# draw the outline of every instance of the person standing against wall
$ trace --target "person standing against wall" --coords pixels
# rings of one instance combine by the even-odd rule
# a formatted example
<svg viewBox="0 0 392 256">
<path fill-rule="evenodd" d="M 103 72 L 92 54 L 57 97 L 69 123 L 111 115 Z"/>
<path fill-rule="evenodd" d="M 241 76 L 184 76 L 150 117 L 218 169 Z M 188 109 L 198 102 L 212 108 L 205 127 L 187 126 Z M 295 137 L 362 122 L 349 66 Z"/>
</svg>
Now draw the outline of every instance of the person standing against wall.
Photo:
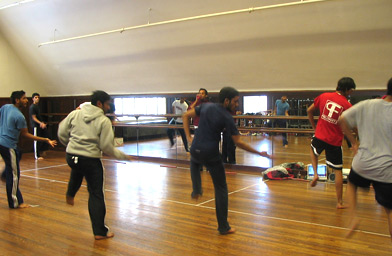
<svg viewBox="0 0 392 256">
<path fill-rule="evenodd" d="M 30 206 L 24 202 L 22 194 L 19 188 L 20 170 L 19 166 L 20 158 L 20 153 L 17 148 L 17 144 L 20 136 L 32 140 L 49 143 L 48 144 L 53 147 L 58 143 L 56 141 L 45 138 L 32 135 L 28 132 L 27 125 L 25 118 L 21 111 L 22 109 L 27 107 L 28 101 L 24 91 L 22 90 L 12 92 L 11 99 L 12 104 L 6 104 L 0 108 L 0 152 L 5 164 L 5 169 L 1 175 L 1 179 L 6 182 L 6 189 L 9 208 L 25 208 Z"/>
<path fill-rule="evenodd" d="M 330 92 L 324 93 L 315 98 L 314 102 L 307 110 L 309 120 L 315 132 L 315 134 L 312 139 L 310 152 L 312 165 L 314 170 L 314 177 L 311 183 L 312 187 L 316 186 L 318 179 L 317 169 L 318 165 L 318 157 L 325 149 L 326 159 L 326 164 L 335 172 L 335 184 L 337 200 L 337 208 L 340 209 L 346 208 L 343 204 L 343 179 L 342 170 L 343 166 L 342 145 L 342 141 L 344 136 L 341 129 L 338 124 L 338 120 L 344 111 L 350 108 L 352 105 L 348 102 L 347 97 L 355 90 L 356 86 L 354 80 L 349 77 L 342 77 L 339 81 L 335 92 Z M 314 113 L 319 110 L 320 115 L 316 126 L 314 118 Z"/>
<path fill-rule="evenodd" d="M 32 98 L 33 104 L 30 105 L 29 111 L 30 123 L 33 130 L 33 132 L 34 136 L 47 137 L 48 137 L 47 132 L 47 124 L 43 122 L 40 112 L 39 104 L 40 98 L 40 94 L 36 92 L 32 94 Z M 42 142 L 36 141 L 34 141 L 34 155 L 36 160 L 42 160 L 46 150 L 48 149 L 47 144 Z"/>
<path fill-rule="evenodd" d="M 281 99 L 279 99 L 275 102 L 274 115 L 283 116 L 289 116 L 288 110 L 289 112 L 290 108 L 290 107 L 287 101 L 287 96 L 282 96 Z M 287 128 L 287 120 L 285 119 L 276 119 L 276 127 L 283 128 Z M 283 147 L 288 148 L 287 132 L 283 132 L 282 135 Z"/>
</svg>

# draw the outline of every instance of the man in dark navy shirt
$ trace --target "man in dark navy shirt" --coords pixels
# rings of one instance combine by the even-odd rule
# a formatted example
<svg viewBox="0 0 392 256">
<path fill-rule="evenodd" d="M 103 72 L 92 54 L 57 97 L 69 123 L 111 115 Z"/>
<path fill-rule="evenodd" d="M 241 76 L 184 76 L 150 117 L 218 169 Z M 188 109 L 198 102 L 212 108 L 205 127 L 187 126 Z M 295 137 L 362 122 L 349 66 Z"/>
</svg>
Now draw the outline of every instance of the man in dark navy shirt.
<svg viewBox="0 0 392 256">
<path fill-rule="evenodd" d="M 222 132 L 225 128 L 227 133 L 231 134 L 232 139 L 237 146 L 247 151 L 266 157 L 271 157 L 265 152 L 260 152 L 241 140 L 239 132 L 234 122 L 231 112 L 235 111 L 238 106 L 239 94 L 237 90 L 231 87 L 225 87 L 219 92 L 219 104 L 203 104 L 195 108 L 190 110 L 183 115 L 183 126 L 189 142 L 193 141 L 190 132 L 190 118 L 200 116 L 199 126 L 195 133 L 194 139 L 190 150 L 191 154 L 191 176 L 193 187 L 192 198 L 196 199 L 202 195 L 201 177 L 199 169 L 200 165 L 205 165 L 209 171 L 213 181 L 215 192 L 216 213 L 218 222 L 218 231 L 222 234 L 230 234 L 235 232 L 235 228 L 231 228 L 227 220 L 228 212 L 228 192 L 226 180 L 225 171 L 219 150 L 219 144 Z"/>
</svg>

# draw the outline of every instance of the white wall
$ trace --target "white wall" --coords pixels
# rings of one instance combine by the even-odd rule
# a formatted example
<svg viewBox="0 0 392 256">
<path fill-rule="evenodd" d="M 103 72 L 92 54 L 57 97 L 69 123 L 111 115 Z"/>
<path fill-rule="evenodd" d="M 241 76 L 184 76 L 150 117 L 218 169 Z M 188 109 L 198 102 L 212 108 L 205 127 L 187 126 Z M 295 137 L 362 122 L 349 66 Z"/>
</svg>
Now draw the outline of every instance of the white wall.
<svg viewBox="0 0 392 256">
<path fill-rule="evenodd" d="M 388 80 L 392 75 L 392 21 L 391 17 L 392 0 L 325 0 L 318 2 L 291 0 L 211 0 L 207 1 L 161 0 L 82 0 L 36 0 L 19 6 L 0 10 L 0 29 L 29 69 L 42 83 L 43 88 L 37 89 L 48 96 L 86 95 L 97 88 L 112 94 L 177 93 L 188 93 L 197 91 L 200 86 L 217 93 L 223 86 L 232 86 L 242 91 L 272 91 L 333 90 L 341 76 L 354 77 L 358 90 L 373 89 L 384 89 Z M 256 11 L 149 27 L 91 37 L 38 47 L 41 43 L 123 28 L 138 26 L 188 17 L 296 1 L 301 5 L 265 9 Z M 6 95 L 0 90 L 0 96 Z"/>
<path fill-rule="evenodd" d="M 31 96 L 32 93 L 37 91 L 43 96 L 45 96 L 45 89 L 40 84 L 36 78 L 21 60 L 14 50 L 0 32 L 0 97 L 9 97 L 13 91 L 19 90 L 23 90 L 26 92 L 27 96 Z"/>
</svg>

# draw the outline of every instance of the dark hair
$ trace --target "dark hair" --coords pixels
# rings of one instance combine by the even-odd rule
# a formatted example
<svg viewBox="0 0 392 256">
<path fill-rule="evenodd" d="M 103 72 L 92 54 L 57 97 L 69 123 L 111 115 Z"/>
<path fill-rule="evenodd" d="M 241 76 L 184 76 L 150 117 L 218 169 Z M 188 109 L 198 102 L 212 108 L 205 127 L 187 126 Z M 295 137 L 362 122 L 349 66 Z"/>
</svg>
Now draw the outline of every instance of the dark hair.
<svg viewBox="0 0 392 256">
<path fill-rule="evenodd" d="M 95 106 L 97 106 L 97 102 L 100 101 L 103 105 L 106 101 L 110 101 L 110 95 L 103 91 L 97 90 L 96 92 L 95 90 L 91 96 L 91 104 Z"/>
<path fill-rule="evenodd" d="M 208 91 L 204 88 L 200 88 L 199 91 L 200 92 L 202 90 L 204 90 L 206 95 L 208 95 Z"/>
<path fill-rule="evenodd" d="M 10 95 L 12 104 L 15 104 L 16 103 L 16 99 L 21 99 L 25 94 L 26 93 L 22 90 L 18 91 L 16 91 L 12 92 L 11 97 Z"/>
<path fill-rule="evenodd" d="M 231 87 L 225 87 L 221 89 L 219 93 L 219 103 L 224 103 L 224 102 L 226 98 L 230 100 L 235 97 L 238 96 L 239 96 L 239 92 L 235 89 Z"/>
<path fill-rule="evenodd" d="M 355 83 L 353 79 L 349 77 L 342 77 L 338 82 L 338 84 L 336 90 L 339 91 L 345 92 L 350 90 L 351 89 L 356 89 L 356 87 Z"/>
<path fill-rule="evenodd" d="M 36 97 L 34 96 L 39 96 L 40 98 L 40 94 L 35 92 L 35 93 L 32 94 L 32 98 Z"/>
<path fill-rule="evenodd" d="M 392 78 L 388 81 L 387 88 L 387 95 L 392 95 Z"/>
</svg>

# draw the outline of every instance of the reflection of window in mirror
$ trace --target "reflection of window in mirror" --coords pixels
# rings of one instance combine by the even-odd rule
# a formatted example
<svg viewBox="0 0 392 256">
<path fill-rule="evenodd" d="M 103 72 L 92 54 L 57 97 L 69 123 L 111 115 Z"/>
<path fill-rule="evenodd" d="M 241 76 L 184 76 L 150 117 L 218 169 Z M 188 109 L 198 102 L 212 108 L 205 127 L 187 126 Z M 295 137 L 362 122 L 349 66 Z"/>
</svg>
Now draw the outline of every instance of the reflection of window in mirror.
<svg viewBox="0 0 392 256">
<path fill-rule="evenodd" d="M 145 115 L 161 115 L 166 114 L 166 97 L 115 97 L 114 99 L 115 109 L 116 109 L 115 113 L 121 121 L 135 120 L 135 117 L 131 117 L 126 115 L 138 115 L 136 114 Z M 160 119 L 160 117 L 148 117 L 149 120 L 154 119 Z M 147 118 L 141 116 L 139 120 Z"/>
<path fill-rule="evenodd" d="M 262 114 L 264 115 L 267 110 L 267 96 L 262 95 L 260 96 L 244 96 L 243 99 L 243 105 L 244 109 L 243 113 L 245 114 L 250 113 L 258 114 Z"/>
</svg>

